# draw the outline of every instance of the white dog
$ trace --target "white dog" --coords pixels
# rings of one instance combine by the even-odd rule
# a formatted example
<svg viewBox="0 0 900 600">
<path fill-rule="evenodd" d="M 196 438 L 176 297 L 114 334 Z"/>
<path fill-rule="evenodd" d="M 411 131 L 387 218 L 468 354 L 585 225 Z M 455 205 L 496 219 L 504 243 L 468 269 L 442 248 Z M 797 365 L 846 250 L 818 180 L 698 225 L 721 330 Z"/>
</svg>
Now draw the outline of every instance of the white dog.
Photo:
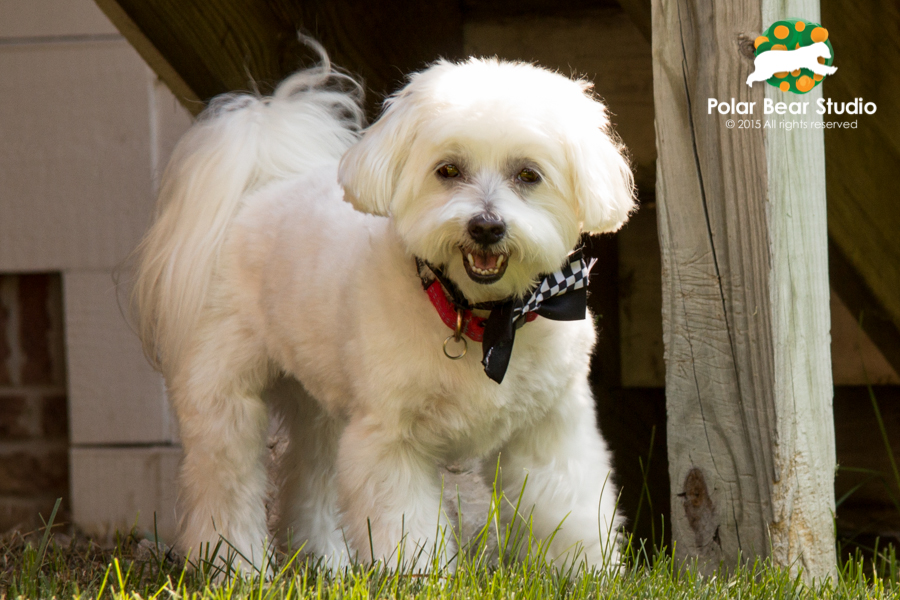
<svg viewBox="0 0 900 600">
<path fill-rule="evenodd" d="M 380 120 L 361 133 L 362 113 L 350 79 L 330 71 L 326 60 L 322 67 L 300 72 L 283 82 L 271 98 L 235 95 L 217 99 L 179 143 L 162 181 L 158 218 L 140 248 L 135 296 L 145 348 L 165 377 L 185 450 L 179 493 L 180 549 L 194 556 L 223 539 L 258 567 L 269 539 L 265 509 L 267 408 L 278 410 L 291 443 L 283 458 L 279 536 L 335 564 L 416 556 L 422 568 L 445 533 L 444 561 L 457 551 L 442 503 L 441 465 L 470 458 L 482 461 L 484 478 L 492 482 L 499 459 L 504 493 L 520 515 L 504 514 L 503 519 L 532 518 L 535 539 L 548 541 L 550 559 L 577 559 L 599 567 L 616 558 L 616 493 L 610 481 L 610 455 L 597 430 L 587 371 L 595 334 L 590 317 L 563 321 L 521 313 L 540 277 L 570 263 L 579 277 L 586 264 L 568 258 L 582 233 L 618 230 L 634 207 L 632 174 L 619 145 L 611 139 L 605 106 L 590 96 L 590 86 L 531 65 L 475 59 L 457 65 L 443 61 L 412 77 L 388 102 Z M 475 339 L 500 336 L 485 353 Z M 427 294 L 422 285 L 438 277 L 443 280 Z M 477 325 L 490 313 L 498 326 Z"/>
<path fill-rule="evenodd" d="M 777 73 L 794 71 L 803 68 L 811 70 L 816 74 L 825 76 L 834 74 L 838 68 L 818 63 L 819 57 L 827 59 L 831 58 L 831 51 L 825 42 L 817 42 L 810 45 L 792 50 L 771 50 L 763 52 L 756 56 L 754 61 L 755 69 L 747 78 L 746 82 L 750 87 L 755 82 L 762 82 L 769 79 Z"/>
</svg>

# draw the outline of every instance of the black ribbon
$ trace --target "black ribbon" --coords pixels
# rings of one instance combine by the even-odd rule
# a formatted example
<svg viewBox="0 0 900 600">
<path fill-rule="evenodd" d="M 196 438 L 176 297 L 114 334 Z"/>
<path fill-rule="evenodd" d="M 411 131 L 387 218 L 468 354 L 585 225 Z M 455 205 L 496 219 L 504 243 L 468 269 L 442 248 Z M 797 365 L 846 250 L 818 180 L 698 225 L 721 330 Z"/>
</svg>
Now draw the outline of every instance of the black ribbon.
<svg viewBox="0 0 900 600">
<path fill-rule="evenodd" d="M 526 301 L 520 299 L 507 301 L 493 309 L 485 323 L 485 329 L 483 341 L 483 358 L 482 363 L 487 376 L 498 383 L 502 382 L 510 361 L 516 330 L 525 323 L 525 315 L 520 312 Z M 583 285 L 576 289 L 541 300 L 537 308 L 530 311 L 548 319 L 560 321 L 580 320 L 586 318 L 587 278 L 586 275 Z M 569 257 L 570 262 L 581 259 L 581 249 Z M 545 276 L 535 289 L 539 289 Z"/>
<path fill-rule="evenodd" d="M 417 258 L 417 264 L 427 266 L 446 289 L 456 309 L 490 309 L 490 316 L 484 321 L 483 354 L 482 363 L 487 376 L 498 383 L 502 382 L 510 361 L 516 330 L 525 324 L 527 312 L 533 312 L 548 319 L 560 321 L 580 320 L 586 318 L 588 272 L 593 264 L 593 260 L 583 267 L 582 284 L 574 289 L 570 287 L 556 294 L 535 299 L 545 282 L 549 281 L 551 285 L 559 279 L 559 273 L 542 276 L 538 283 L 529 293 L 525 299 L 517 298 L 488 303 L 471 305 L 441 270 Z M 582 252 L 580 248 L 568 256 L 566 267 L 582 263 Z"/>
</svg>

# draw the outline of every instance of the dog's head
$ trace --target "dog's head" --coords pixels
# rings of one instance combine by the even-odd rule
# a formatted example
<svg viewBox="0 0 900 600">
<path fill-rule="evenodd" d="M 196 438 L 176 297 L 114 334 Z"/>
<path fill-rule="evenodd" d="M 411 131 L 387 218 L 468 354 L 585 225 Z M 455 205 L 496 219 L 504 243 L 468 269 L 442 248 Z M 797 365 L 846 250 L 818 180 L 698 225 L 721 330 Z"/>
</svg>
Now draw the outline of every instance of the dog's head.
<svg viewBox="0 0 900 600">
<path fill-rule="evenodd" d="M 472 59 L 459 65 L 443 61 L 411 77 L 409 84 L 388 100 L 383 115 L 341 159 L 340 178 L 348 200 L 360 211 L 389 216 L 410 253 L 442 267 L 470 301 L 477 302 L 524 294 L 540 274 L 556 270 L 577 243 L 581 232 L 602 232 L 618 230 L 634 207 L 632 173 L 619 145 L 610 136 L 606 107 L 590 96 L 590 85 L 528 64 Z"/>
</svg>

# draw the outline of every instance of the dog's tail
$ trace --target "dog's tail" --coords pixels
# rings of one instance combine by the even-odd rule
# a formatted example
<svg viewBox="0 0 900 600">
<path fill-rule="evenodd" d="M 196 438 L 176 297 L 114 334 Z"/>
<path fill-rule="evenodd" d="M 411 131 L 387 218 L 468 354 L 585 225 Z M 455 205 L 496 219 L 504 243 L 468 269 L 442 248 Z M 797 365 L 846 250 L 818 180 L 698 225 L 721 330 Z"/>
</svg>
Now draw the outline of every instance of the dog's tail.
<svg viewBox="0 0 900 600">
<path fill-rule="evenodd" d="M 132 294 L 132 307 L 146 356 L 164 374 L 179 358 L 205 304 L 216 263 L 229 226 L 246 196 L 268 183 L 302 174 L 324 163 L 335 163 L 357 139 L 364 124 L 361 86 L 350 77 L 333 71 L 324 50 L 314 42 L 308 42 L 322 55 L 317 67 L 298 72 L 281 83 L 270 98 L 249 94 L 230 94 L 216 97 L 176 146 L 161 181 L 156 221 L 135 252 L 136 264 Z"/>
</svg>

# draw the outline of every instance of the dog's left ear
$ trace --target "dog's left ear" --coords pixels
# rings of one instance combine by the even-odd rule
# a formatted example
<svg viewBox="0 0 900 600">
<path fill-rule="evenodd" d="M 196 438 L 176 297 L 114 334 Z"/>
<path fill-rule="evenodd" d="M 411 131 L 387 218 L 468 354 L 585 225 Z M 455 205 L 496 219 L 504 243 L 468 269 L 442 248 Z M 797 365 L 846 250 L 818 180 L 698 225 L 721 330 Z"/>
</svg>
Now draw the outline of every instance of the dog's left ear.
<svg viewBox="0 0 900 600">
<path fill-rule="evenodd" d="M 583 231 L 593 233 L 616 231 L 622 226 L 635 208 L 635 192 L 633 175 L 623 146 L 611 137 L 605 106 L 586 96 L 585 100 L 590 103 L 587 116 L 568 138 L 568 150 L 573 188 L 578 205 Z"/>
<path fill-rule="evenodd" d="M 385 110 L 379 119 L 365 131 L 362 138 L 345 153 L 340 162 L 338 178 L 345 192 L 345 198 L 359 211 L 387 217 L 400 174 L 409 156 L 409 149 L 414 139 L 416 127 L 416 99 L 408 87 L 387 101 Z"/>
</svg>

